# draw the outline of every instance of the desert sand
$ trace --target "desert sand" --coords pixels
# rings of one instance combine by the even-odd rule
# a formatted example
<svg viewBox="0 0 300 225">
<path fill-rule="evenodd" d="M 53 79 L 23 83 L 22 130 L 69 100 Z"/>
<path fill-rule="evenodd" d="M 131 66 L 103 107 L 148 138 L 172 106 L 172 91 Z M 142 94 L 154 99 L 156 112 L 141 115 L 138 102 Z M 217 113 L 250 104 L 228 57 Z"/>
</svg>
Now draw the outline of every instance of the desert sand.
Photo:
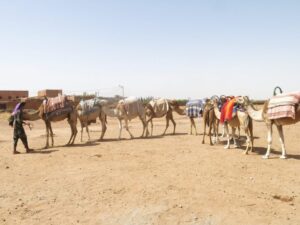
<svg viewBox="0 0 300 225">
<path fill-rule="evenodd" d="M 30 146 L 37 152 L 27 155 L 20 141 L 17 149 L 24 154 L 12 155 L 12 129 L 3 118 L 0 122 L 0 180 L 0 224 L 7 225 L 17 224 L 46 225 L 92 224 L 107 225 L 177 225 L 227 225 L 268 224 L 277 225 L 300 224 L 300 141 L 300 124 L 284 127 L 288 160 L 280 160 L 280 146 L 277 132 L 274 126 L 274 138 L 271 159 L 265 161 L 261 158 L 266 150 L 266 128 L 264 123 L 254 123 L 254 152 L 247 155 L 242 154 L 245 148 L 245 137 L 243 131 L 241 139 L 242 149 L 223 149 L 224 142 L 211 147 L 207 137 L 206 144 L 201 144 L 202 135 L 194 136 L 189 135 L 189 121 L 186 117 L 176 115 L 177 135 L 160 136 L 165 126 L 164 119 L 154 119 L 154 137 L 146 139 L 137 138 L 129 141 L 129 135 L 123 129 L 123 140 L 117 140 L 118 126 L 116 119 L 108 119 L 108 129 L 103 142 L 97 142 L 101 129 L 99 123 L 90 126 L 92 142 L 82 144 L 78 135 L 74 146 L 65 147 L 71 131 L 66 121 L 53 124 L 55 136 L 55 147 L 46 150 L 42 149 L 45 144 L 45 127 L 42 121 L 33 122 L 34 127 L 31 131 L 26 128 Z M 130 129 L 136 137 L 142 133 L 142 125 L 138 119 L 130 122 Z M 198 132 L 203 133 L 202 120 L 197 120 Z M 84 140 L 88 140 L 85 132 Z"/>
</svg>

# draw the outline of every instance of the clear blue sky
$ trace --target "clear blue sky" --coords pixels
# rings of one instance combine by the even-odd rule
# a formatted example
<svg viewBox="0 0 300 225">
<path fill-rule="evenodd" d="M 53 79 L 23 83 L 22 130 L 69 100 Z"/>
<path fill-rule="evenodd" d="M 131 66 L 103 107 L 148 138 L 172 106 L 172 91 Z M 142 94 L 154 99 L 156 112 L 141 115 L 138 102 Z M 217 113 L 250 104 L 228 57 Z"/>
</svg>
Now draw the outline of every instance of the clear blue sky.
<svg viewBox="0 0 300 225">
<path fill-rule="evenodd" d="M 200 98 L 216 94 L 249 95 L 254 98 L 265 98 L 272 94 L 274 86 L 279 85 L 286 91 L 300 91 L 300 1 L 294 0 L 271 1 L 257 0 L 246 1 L 240 0 L 232 1 L 220 0 L 176 1 L 178 0 L 121 1 L 63 0 L 9 1 L 0 1 L 0 89 L 29 89 L 33 95 L 38 89 L 51 88 L 62 88 L 69 92 L 92 91 L 97 90 L 104 95 L 121 94 L 118 84 L 125 85 L 125 95 L 146 96 L 160 96 L 174 98 Z"/>
</svg>

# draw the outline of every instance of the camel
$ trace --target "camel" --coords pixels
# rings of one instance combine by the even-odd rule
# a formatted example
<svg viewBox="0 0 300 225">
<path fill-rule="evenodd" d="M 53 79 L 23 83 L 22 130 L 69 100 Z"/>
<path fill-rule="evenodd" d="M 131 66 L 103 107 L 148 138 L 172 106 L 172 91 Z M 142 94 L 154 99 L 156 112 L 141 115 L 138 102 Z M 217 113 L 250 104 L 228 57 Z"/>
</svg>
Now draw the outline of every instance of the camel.
<svg viewBox="0 0 300 225">
<path fill-rule="evenodd" d="M 195 121 L 194 119 L 199 118 L 202 116 L 203 116 L 203 112 L 204 104 L 205 99 L 202 100 L 200 99 L 196 100 L 191 100 L 187 102 L 186 107 L 186 114 L 188 117 L 190 121 L 190 135 L 193 135 L 193 127 L 195 130 L 195 135 L 198 135 L 196 126 Z"/>
<path fill-rule="evenodd" d="M 53 136 L 54 136 L 51 124 L 51 122 L 56 122 L 61 121 L 67 119 L 71 129 L 71 136 L 67 144 L 67 145 L 74 144 L 75 139 L 77 134 L 77 113 L 74 106 L 74 102 L 70 100 L 67 100 L 68 104 L 69 104 L 68 109 L 65 113 L 61 113 L 57 114 L 55 112 L 51 112 L 54 113 L 50 118 L 45 112 L 45 108 L 44 103 L 41 104 L 38 110 L 24 110 L 24 112 L 23 116 L 24 120 L 33 121 L 37 121 L 35 120 L 41 119 L 45 122 L 46 128 L 46 142 L 45 149 L 49 148 L 49 136 L 51 136 L 52 148 L 54 145 L 54 140 Z"/>
<path fill-rule="evenodd" d="M 219 124 L 219 120 L 216 116 L 214 110 L 214 105 L 213 105 L 211 100 L 207 99 L 205 104 L 203 112 L 203 117 L 204 131 L 203 135 L 202 144 L 205 144 L 206 126 L 210 127 L 209 128 L 208 135 L 210 139 L 210 145 L 214 145 L 213 144 L 211 136 L 211 131 L 213 127 L 213 135 L 215 138 L 215 140 L 218 144 L 219 140 L 218 131 Z"/>
<path fill-rule="evenodd" d="M 182 110 L 179 106 L 178 102 L 174 100 L 172 100 L 162 99 L 162 98 L 160 99 L 151 100 L 145 107 L 146 114 L 148 118 L 146 122 L 148 127 L 148 124 L 150 121 L 151 125 L 151 130 L 150 134 L 152 137 L 153 133 L 153 119 L 156 118 L 161 118 L 165 116 L 166 118 L 166 126 L 164 131 L 162 135 L 166 135 L 165 134 L 169 126 L 169 123 L 170 119 L 173 124 L 173 136 L 175 133 L 176 127 L 176 123 L 174 120 L 173 115 L 173 111 L 177 112 L 180 115 L 186 115 L 184 110 Z"/>
<path fill-rule="evenodd" d="M 96 121 L 98 117 L 101 123 L 102 129 L 102 131 L 99 140 L 103 140 L 103 138 L 107 129 L 106 124 L 106 116 L 102 111 L 101 100 L 97 98 L 95 98 L 90 100 L 82 101 L 78 104 L 76 108 L 78 117 L 81 125 L 81 142 L 83 142 L 83 129 L 86 128 L 86 131 L 88 135 L 88 141 L 90 141 L 90 135 L 88 126 L 92 123 L 93 123 L 97 122 Z"/>
<path fill-rule="evenodd" d="M 76 109 L 74 106 L 74 102 L 70 100 L 66 100 L 67 107 L 62 109 L 61 113 L 55 113 L 59 111 L 60 110 L 49 113 L 45 113 L 45 106 L 44 102 L 42 103 L 37 112 L 38 113 L 40 118 L 45 122 L 46 128 L 46 144 L 45 148 L 49 148 L 49 135 L 51 136 L 52 148 L 54 145 L 53 132 L 51 124 L 51 122 L 56 122 L 61 121 L 67 119 L 71 129 L 71 136 L 67 144 L 68 145 L 73 145 L 77 134 L 77 114 Z"/>
<path fill-rule="evenodd" d="M 279 140 L 281 144 L 281 148 L 282 152 L 280 159 L 285 159 L 287 158 L 284 139 L 283 126 L 285 126 L 295 124 L 300 121 L 300 104 L 296 105 L 295 112 L 295 119 L 287 117 L 285 118 L 273 119 L 269 119 L 267 112 L 268 107 L 269 103 L 268 99 L 264 104 L 263 109 L 259 110 L 256 110 L 253 105 L 250 101 L 248 97 L 244 96 L 240 102 L 244 105 L 249 115 L 253 120 L 261 122 L 265 122 L 268 131 L 267 140 L 268 143 L 267 148 L 266 154 L 261 158 L 266 159 L 270 157 L 272 141 L 272 127 L 274 123 L 279 133 Z"/>
<path fill-rule="evenodd" d="M 123 100 L 120 100 L 115 108 L 110 108 L 108 104 L 108 101 L 103 100 L 102 103 L 102 110 L 107 116 L 111 117 L 115 117 L 118 119 L 119 123 L 119 137 L 117 138 L 121 139 L 122 127 L 122 120 L 124 120 L 125 124 L 125 128 L 129 134 L 131 138 L 135 138 L 134 137 L 130 131 L 128 126 L 128 122 L 133 119 L 137 117 L 142 121 L 143 127 L 143 131 L 141 137 L 146 136 L 148 136 L 148 133 L 145 110 L 141 101 L 135 97 L 129 97 Z"/>
<path fill-rule="evenodd" d="M 224 123 L 225 127 L 225 130 L 227 134 L 227 145 L 223 148 L 228 149 L 230 148 L 230 137 L 228 125 L 232 128 L 232 136 L 234 143 L 234 147 L 237 148 L 238 146 L 236 140 L 236 134 L 235 136 L 236 129 L 242 126 L 247 137 L 247 145 L 246 149 L 245 154 L 248 154 L 249 148 L 250 146 L 250 150 L 252 153 L 253 149 L 253 122 L 251 118 L 247 113 L 243 112 L 242 112 L 238 110 L 235 115 L 233 115 L 231 120 Z M 217 100 L 214 100 L 214 113 L 217 119 L 220 120 L 221 114 L 219 110 Z"/>
</svg>

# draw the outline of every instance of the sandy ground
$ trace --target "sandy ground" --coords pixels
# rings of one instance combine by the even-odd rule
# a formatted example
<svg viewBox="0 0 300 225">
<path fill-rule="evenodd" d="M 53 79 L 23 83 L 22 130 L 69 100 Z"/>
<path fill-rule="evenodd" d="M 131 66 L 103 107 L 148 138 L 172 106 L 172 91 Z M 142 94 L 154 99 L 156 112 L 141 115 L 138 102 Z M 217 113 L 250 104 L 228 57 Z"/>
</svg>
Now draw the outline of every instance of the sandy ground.
<svg viewBox="0 0 300 225">
<path fill-rule="evenodd" d="M 3 119 L 0 123 L 0 155 L 0 224 L 30 224 L 34 225 L 57 224 L 145 225 L 156 224 L 166 225 L 183 224 L 189 225 L 250 224 L 300 224 L 300 172 L 299 124 L 285 128 L 286 144 L 289 160 L 280 160 L 278 135 L 275 129 L 272 158 L 266 161 L 261 158 L 266 149 L 266 129 L 263 123 L 254 123 L 255 145 L 255 152 L 247 156 L 239 149 L 224 150 L 222 143 L 212 147 L 207 144 L 201 145 L 202 136 L 187 135 L 189 128 L 189 120 L 184 117 L 176 116 L 177 126 L 177 135 L 159 136 L 164 129 L 165 121 L 161 119 L 154 120 L 154 137 L 150 139 L 139 139 L 129 140 L 125 130 L 121 141 L 116 140 L 118 133 L 117 120 L 108 119 L 108 130 L 104 142 L 81 143 L 78 136 L 74 147 L 64 147 L 71 133 L 66 121 L 54 124 L 55 140 L 55 147 L 45 150 L 39 150 L 45 145 L 44 126 L 43 122 L 35 122 L 33 131 L 27 130 L 30 146 L 38 150 L 36 154 L 28 154 L 12 155 L 12 130 Z M 133 134 L 139 137 L 142 127 L 139 120 L 133 120 L 130 124 Z M 92 139 L 96 140 L 100 135 L 100 125 L 97 123 L 90 127 Z M 198 129 L 202 132 L 202 121 L 197 121 Z M 24 154 L 24 149 L 21 142 L 18 147 Z M 245 146 L 242 138 L 243 150 Z"/>
</svg>

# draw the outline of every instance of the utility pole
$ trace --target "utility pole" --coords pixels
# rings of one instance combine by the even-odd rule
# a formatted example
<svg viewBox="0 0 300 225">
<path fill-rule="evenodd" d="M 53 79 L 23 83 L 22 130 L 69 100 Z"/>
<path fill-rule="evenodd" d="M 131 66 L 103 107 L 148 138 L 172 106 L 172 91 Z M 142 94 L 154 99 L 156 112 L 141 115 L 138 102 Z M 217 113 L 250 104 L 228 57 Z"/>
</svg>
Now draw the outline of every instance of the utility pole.
<svg viewBox="0 0 300 225">
<path fill-rule="evenodd" d="M 118 87 L 122 89 L 122 96 L 124 99 L 124 86 L 123 85 L 119 85 L 120 86 Z"/>
</svg>

